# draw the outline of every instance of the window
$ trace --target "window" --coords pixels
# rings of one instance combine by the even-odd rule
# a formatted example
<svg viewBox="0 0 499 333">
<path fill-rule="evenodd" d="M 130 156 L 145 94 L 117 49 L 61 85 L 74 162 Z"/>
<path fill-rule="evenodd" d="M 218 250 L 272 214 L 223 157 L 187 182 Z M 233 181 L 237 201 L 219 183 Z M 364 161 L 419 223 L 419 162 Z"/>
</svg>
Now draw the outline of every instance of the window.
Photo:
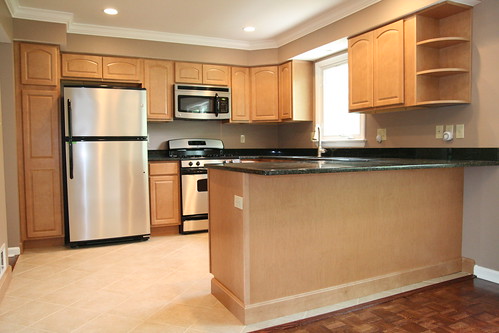
<svg viewBox="0 0 499 333">
<path fill-rule="evenodd" d="M 365 144 L 365 136 L 364 132 L 365 116 L 361 114 L 348 112 L 348 55 L 346 51 L 345 52 L 322 61 L 315 63 L 316 89 L 316 102 L 315 123 L 321 127 L 322 140 L 324 147 L 363 147 Z"/>
</svg>

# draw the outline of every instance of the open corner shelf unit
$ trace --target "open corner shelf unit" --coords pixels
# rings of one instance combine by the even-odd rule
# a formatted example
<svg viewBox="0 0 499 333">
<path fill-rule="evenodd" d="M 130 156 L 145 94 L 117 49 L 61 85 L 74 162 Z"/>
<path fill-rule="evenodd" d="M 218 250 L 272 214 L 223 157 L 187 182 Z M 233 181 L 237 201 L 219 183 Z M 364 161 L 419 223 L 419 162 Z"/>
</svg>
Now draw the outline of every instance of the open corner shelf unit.
<svg viewBox="0 0 499 333">
<path fill-rule="evenodd" d="M 450 2 L 445 2 L 418 13 L 416 19 L 416 105 L 446 105 L 466 103 L 470 103 L 471 71 L 471 27 L 472 11 L 470 7 Z"/>
</svg>

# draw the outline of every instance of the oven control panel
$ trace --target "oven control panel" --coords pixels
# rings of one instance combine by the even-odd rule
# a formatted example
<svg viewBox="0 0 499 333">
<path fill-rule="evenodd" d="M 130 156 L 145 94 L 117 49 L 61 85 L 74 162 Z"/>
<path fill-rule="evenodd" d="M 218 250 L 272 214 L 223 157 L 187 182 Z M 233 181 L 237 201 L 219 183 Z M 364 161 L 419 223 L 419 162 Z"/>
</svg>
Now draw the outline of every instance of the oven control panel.
<svg viewBox="0 0 499 333">
<path fill-rule="evenodd" d="M 201 168 L 208 164 L 216 164 L 235 163 L 239 163 L 241 159 L 235 159 L 229 158 L 231 159 L 200 159 L 182 160 L 181 163 L 181 168 Z"/>
</svg>

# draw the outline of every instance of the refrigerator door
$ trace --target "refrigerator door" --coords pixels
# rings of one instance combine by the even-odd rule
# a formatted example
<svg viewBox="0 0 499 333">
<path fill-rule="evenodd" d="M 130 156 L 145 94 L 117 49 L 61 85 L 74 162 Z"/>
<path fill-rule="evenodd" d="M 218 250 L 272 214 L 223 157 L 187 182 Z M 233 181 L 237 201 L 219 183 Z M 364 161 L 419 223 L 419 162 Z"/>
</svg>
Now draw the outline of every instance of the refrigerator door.
<svg viewBox="0 0 499 333">
<path fill-rule="evenodd" d="M 67 177 L 67 205 L 69 225 L 69 241 L 73 242 L 123 237 L 150 234 L 149 204 L 148 197 L 147 141 L 98 141 L 73 143 L 73 178 Z M 69 160 L 68 144 L 66 142 L 66 160 Z M 66 161 L 68 169 L 70 164 Z"/>
<path fill-rule="evenodd" d="M 106 137 L 117 136 L 121 137 L 130 136 L 147 136 L 147 132 L 146 109 L 147 105 L 146 98 L 146 91 L 141 89 L 96 88 L 94 87 L 64 87 L 65 131 L 66 137 L 69 132 L 68 126 L 71 125 L 72 133 L 72 137 L 90 137 L 95 136 Z M 68 119 L 71 119 L 71 124 L 68 124 Z M 71 111 L 71 117 L 67 114 Z M 69 102 L 71 108 L 67 107 Z"/>
</svg>

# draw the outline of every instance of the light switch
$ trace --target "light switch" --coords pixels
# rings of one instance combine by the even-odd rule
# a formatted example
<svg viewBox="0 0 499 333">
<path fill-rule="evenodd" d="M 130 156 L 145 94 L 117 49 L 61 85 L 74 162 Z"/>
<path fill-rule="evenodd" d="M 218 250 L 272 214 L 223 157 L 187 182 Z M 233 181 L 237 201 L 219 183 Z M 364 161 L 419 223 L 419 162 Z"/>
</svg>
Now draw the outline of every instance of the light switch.
<svg viewBox="0 0 499 333">
<path fill-rule="evenodd" d="M 235 195 L 234 196 L 234 207 L 235 207 L 242 210 L 243 208 L 243 197 L 242 197 Z"/>
<path fill-rule="evenodd" d="M 464 124 L 456 124 L 456 136 L 455 134 L 456 139 L 460 139 L 464 138 Z"/>
<path fill-rule="evenodd" d="M 240 135 L 240 143 L 245 143 L 245 135 Z"/>
</svg>

